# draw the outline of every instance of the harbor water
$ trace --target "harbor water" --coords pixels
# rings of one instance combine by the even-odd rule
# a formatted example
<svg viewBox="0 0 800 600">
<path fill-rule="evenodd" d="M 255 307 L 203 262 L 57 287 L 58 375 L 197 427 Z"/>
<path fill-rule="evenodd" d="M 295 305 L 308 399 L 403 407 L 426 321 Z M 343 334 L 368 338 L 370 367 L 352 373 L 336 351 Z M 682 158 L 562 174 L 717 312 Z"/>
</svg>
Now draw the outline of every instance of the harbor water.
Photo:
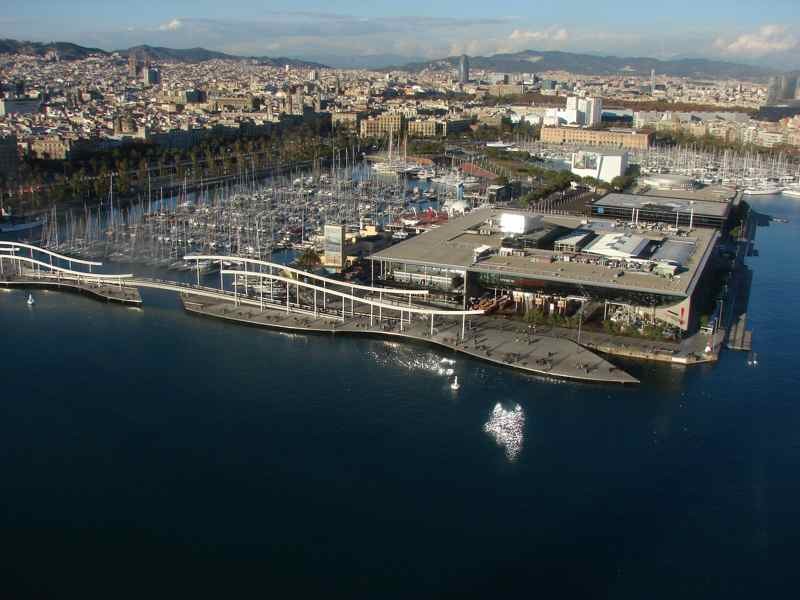
<svg viewBox="0 0 800 600">
<path fill-rule="evenodd" d="M 624 363 L 643 383 L 626 388 L 546 381 L 422 346 L 334 336 L 286 335 L 187 315 L 173 294 L 143 290 L 143 309 L 124 308 L 65 293 L 34 291 L 35 306 L 26 305 L 27 291 L 0 291 L 0 327 L 3 355 L 0 365 L 0 530 L 3 542 L 0 576 L 1 597 L 150 596 L 389 598 L 503 597 L 720 598 L 785 597 L 795 586 L 795 552 L 800 532 L 800 376 L 796 367 L 800 334 L 800 266 L 795 255 L 800 237 L 800 202 L 783 197 L 748 198 L 756 210 L 790 221 L 758 229 L 749 315 L 759 365 L 749 367 L 746 353 L 724 352 L 718 365 L 690 368 Z M 455 370 L 461 389 L 452 390 L 441 366 Z"/>
</svg>

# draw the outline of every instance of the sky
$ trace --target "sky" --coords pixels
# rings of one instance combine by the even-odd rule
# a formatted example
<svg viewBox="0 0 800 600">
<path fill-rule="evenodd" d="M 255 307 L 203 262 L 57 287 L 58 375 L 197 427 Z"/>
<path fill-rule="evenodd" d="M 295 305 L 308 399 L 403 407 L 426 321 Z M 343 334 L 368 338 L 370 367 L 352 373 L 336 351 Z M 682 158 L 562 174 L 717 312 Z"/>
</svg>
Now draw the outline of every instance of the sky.
<svg viewBox="0 0 800 600">
<path fill-rule="evenodd" d="M 785 69 L 800 69 L 800 0 L 672 0 L 656 3 L 639 0 L 572 0 L 568 3 L 505 0 L 501 3 L 469 0 L 329 1 L 190 0 L 30 0 L 7 3 L 0 15 L 0 37 L 38 41 L 66 41 L 111 50 L 146 44 L 179 48 L 200 47 L 246 56 L 285 56 L 313 60 L 334 66 L 382 66 L 416 60 L 428 60 L 465 53 L 472 56 L 527 50 L 557 50 L 625 56 L 648 56 L 664 59 L 690 57 L 713 58 Z"/>
</svg>

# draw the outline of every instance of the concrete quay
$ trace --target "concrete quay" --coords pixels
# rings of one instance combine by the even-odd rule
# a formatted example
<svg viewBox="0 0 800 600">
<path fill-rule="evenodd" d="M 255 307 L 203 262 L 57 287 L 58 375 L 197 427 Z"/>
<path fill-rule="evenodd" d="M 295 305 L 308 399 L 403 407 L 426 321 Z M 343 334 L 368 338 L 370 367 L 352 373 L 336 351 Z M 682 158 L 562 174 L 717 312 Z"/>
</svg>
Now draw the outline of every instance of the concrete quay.
<svg viewBox="0 0 800 600">
<path fill-rule="evenodd" d="M 370 322 L 369 314 L 357 314 L 344 320 L 333 314 L 314 313 L 308 310 L 271 306 L 238 306 L 228 301 L 184 294 L 182 300 L 185 310 L 190 313 L 249 325 L 299 333 L 314 333 L 360 335 L 411 341 L 431 344 L 484 361 L 539 376 L 595 383 L 633 384 L 639 380 L 592 352 L 565 338 L 538 336 L 532 338 L 511 328 L 504 328 L 488 320 L 473 319 L 466 331 L 465 342 L 460 341 L 462 322 L 460 318 L 440 317 L 435 320 L 432 335 L 430 320 L 419 318 L 402 324 L 396 319 Z"/>
</svg>

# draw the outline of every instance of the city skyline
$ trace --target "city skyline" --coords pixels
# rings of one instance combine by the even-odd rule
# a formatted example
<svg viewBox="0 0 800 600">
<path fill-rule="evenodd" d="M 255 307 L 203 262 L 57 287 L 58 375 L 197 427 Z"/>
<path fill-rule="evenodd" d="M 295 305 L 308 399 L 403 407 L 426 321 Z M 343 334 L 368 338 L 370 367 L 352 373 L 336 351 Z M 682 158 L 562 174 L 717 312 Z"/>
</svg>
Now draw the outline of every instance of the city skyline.
<svg viewBox="0 0 800 600">
<path fill-rule="evenodd" d="M 735 15 L 727 14 L 718 0 L 698 6 L 682 0 L 670 4 L 670 12 L 643 11 L 641 6 L 627 0 L 613 5 L 579 1 L 577 9 L 566 12 L 555 7 L 538 7 L 534 10 L 520 2 L 505 3 L 501 16 L 475 4 L 438 3 L 434 8 L 418 2 L 404 2 L 402 9 L 380 2 L 364 9 L 351 2 L 337 4 L 336 13 L 326 12 L 323 4 L 313 1 L 303 3 L 301 12 L 296 4 L 273 2 L 267 11 L 256 2 L 241 0 L 226 4 L 223 10 L 211 2 L 140 2 L 134 14 L 125 6 L 108 6 L 92 0 L 67 5 L 49 0 L 41 0 L 9 7 L 0 21 L 0 37 L 37 41 L 65 41 L 112 50 L 143 44 L 176 48 L 201 47 L 239 55 L 283 55 L 344 67 L 378 67 L 416 60 L 428 60 L 463 54 L 474 56 L 534 49 L 597 53 L 619 56 L 647 56 L 662 59 L 693 57 L 772 66 L 781 69 L 800 68 L 798 18 L 792 1 L 780 0 L 737 10 Z"/>
</svg>

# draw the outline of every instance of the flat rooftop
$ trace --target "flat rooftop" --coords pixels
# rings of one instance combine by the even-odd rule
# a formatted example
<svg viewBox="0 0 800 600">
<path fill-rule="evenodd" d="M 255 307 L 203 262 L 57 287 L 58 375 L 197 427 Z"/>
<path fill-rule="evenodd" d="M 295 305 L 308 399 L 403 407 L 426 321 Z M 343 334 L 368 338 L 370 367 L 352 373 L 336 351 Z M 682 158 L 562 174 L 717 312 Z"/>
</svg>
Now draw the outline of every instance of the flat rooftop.
<svg viewBox="0 0 800 600">
<path fill-rule="evenodd" d="M 660 195 L 656 196 L 633 194 L 610 193 L 594 202 L 594 206 L 644 209 L 656 207 L 660 209 L 675 213 L 675 212 L 688 213 L 693 209 L 695 215 L 708 216 L 723 219 L 727 218 L 731 205 L 727 202 L 713 201 L 683 197 L 665 196 Z"/>
<path fill-rule="evenodd" d="M 586 253 L 595 254 L 612 258 L 632 258 L 639 257 L 651 241 L 647 238 L 632 233 L 620 232 L 615 233 L 607 233 L 598 237 L 582 250 Z"/>
<path fill-rule="evenodd" d="M 556 239 L 554 243 L 569 246 L 576 246 L 591 236 L 595 236 L 595 232 L 591 230 L 582 228 L 580 229 L 576 229 Z"/>
<path fill-rule="evenodd" d="M 503 256 L 495 255 L 473 262 L 473 249 L 486 244 L 498 248 L 503 235 L 481 235 L 467 232 L 490 219 L 498 220 L 501 214 L 515 211 L 503 208 L 482 207 L 457 218 L 449 220 L 446 224 L 396 244 L 368 257 L 373 259 L 465 271 L 512 275 L 521 278 L 529 278 L 582 285 L 602 286 L 607 288 L 684 297 L 691 294 L 704 269 L 719 233 L 715 229 L 697 228 L 685 237 L 675 237 L 676 240 L 693 240 L 694 250 L 682 266 L 686 270 L 673 279 L 662 277 L 651 273 L 626 271 L 623 276 L 617 276 L 619 270 L 595 264 L 547 260 L 556 252 L 544 250 L 533 250 L 529 256 Z M 545 224 L 577 228 L 596 228 L 601 231 L 610 228 L 613 221 L 592 218 L 588 226 L 578 217 L 541 215 Z M 626 231 L 654 241 L 672 239 L 662 232 L 618 227 L 613 231 Z"/>
<path fill-rule="evenodd" d="M 718 185 L 695 188 L 690 190 L 670 189 L 661 189 L 651 188 L 644 191 L 636 192 L 640 195 L 649 196 L 656 198 L 670 198 L 684 200 L 689 200 L 727 203 L 734 199 L 737 193 L 735 189 Z"/>
</svg>

